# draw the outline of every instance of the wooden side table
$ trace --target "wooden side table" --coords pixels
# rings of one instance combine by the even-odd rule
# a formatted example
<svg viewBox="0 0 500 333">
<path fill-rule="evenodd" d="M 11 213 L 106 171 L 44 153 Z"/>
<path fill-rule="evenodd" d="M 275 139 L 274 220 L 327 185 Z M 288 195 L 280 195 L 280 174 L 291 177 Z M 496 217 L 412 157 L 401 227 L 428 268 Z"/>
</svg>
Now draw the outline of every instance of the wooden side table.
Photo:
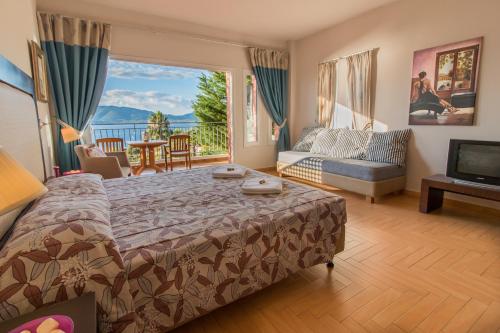
<svg viewBox="0 0 500 333">
<path fill-rule="evenodd" d="M 423 178 L 421 183 L 420 204 L 420 212 L 427 213 L 439 208 L 442 207 L 443 202 L 444 192 L 449 192 L 497 201 L 500 201 L 500 189 L 485 186 L 463 183 L 458 183 L 454 181 L 454 179 L 441 174 L 437 174 L 429 177 Z"/>
<path fill-rule="evenodd" d="M 67 301 L 46 306 L 44 306 L 30 313 L 25 314 L 13 319 L 4 322 L 0 322 L 0 332 L 7 332 L 18 327 L 27 322 L 41 317 L 53 315 L 65 315 L 71 318 L 74 323 L 74 333 L 93 333 L 97 332 L 96 306 L 95 293 L 88 293 L 79 297 Z"/>
</svg>

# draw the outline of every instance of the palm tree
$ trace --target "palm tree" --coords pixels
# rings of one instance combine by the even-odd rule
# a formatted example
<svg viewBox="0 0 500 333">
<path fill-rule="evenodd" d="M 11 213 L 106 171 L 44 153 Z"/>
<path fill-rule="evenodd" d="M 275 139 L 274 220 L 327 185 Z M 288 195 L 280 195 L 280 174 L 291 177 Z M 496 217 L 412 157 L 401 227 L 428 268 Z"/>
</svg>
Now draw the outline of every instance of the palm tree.
<svg viewBox="0 0 500 333">
<path fill-rule="evenodd" d="M 150 138 L 154 140 L 166 138 L 169 134 L 169 124 L 168 117 L 160 111 L 156 111 L 149 116 L 148 121 L 148 126 L 147 130 L 150 136 Z"/>
</svg>

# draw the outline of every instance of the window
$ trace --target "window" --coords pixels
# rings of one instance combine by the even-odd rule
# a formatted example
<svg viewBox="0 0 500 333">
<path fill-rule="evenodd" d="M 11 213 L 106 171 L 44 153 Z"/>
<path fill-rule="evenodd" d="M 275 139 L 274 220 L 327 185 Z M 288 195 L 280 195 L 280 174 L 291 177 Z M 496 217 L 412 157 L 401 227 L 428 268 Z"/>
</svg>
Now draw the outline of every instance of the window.
<svg viewBox="0 0 500 333">
<path fill-rule="evenodd" d="M 258 128 L 257 124 L 258 120 L 257 115 L 257 97 L 256 80 L 254 75 L 249 74 L 245 76 L 245 114 L 246 118 L 245 129 L 245 139 L 247 143 L 256 143 L 258 140 Z"/>
<path fill-rule="evenodd" d="M 122 138 L 129 152 L 129 159 L 133 162 L 139 162 L 139 152 L 128 146 L 128 142 L 140 140 L 148 136 L 152 139 L 166 140 L 170 135 L 184 133 L 190 134 L 194 154 L 198 156 L 213 155 L 226 155 L 230 154 L 227 123 L 228 97 L 228 92 L 231 88 L 230 75 L 224 71 L 214 71 L 203 69 L 110 59 L 105 87 L 95 115 L 91 122 L 90 129 L 93 139 L 108 138 Z M 161 150 L 156 156 L 161 156 Z"/>
<path fill-rule="evenodd" d="M 452 94 L 456 93 L 473 91 L 475 84 L 475 78 L 479 46 L 475 45 L 476 46 L 467 47 L 438 53 L 436 57 L 436 74 L 435 89 L 441 98 L 450 98 Z"/>
<path fill-rule="evenodd" d="M 278 138 L 277 135 L 278 126 L 274 124 L 266 109 L 261 97 L 258 92 L 256 78 L 251 71 L 245 70 L 243 73 L 243 108 L 244 140 L 244 145 L 248 147 L 257 146 L 268 146 L 275 145 Z"/>
</svg>

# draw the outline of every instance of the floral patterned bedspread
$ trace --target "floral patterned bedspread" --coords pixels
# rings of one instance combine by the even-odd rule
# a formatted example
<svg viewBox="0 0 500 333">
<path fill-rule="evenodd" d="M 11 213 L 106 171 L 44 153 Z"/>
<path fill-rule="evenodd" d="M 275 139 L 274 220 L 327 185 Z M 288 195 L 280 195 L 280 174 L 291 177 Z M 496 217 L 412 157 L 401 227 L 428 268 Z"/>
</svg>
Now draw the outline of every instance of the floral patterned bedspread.
<svg viewBox="0 0 500 333">
<path fill-rule="evenodd" d="M 165 332 L 217 308 L 268 286 L 301 269 L 324 262 L 334 256 L 336 242 L 341 235 L 341 227 L 346 221 L 345 201 L 342 197 L 284 180 L 285 190 L 281 195 L 245 195 L 240 192 L 242 179 L 212 179 L 210 167 L 156 175 L 107 180 L 103 181 L 111 208 L 110 218 L 113 236 L 119 246 L 136 312 L 139 332 Z M 270 177 L 252 170 L 246 177 Z"/>
<path fill-rule="evenodd" d="M 9 240 L 0 251 L 0 320 L 8 320 L 45 305 L 77 297 L 90 291 L 96 294 L 100 332 L 164 332 L 217 308 L 266 287 L 301 269 L 321 263 L 333 257 L 346 216 L 344 199 L 332 194 L 284 180 L 286 190 L 280 195 L 243 195 L 240 191 L 241 179 L 224 180 L 211 178 L 211 167 L 151 176 L 104 180 L 99 175 L 85 174 L 62 177 L 50 180 L 47 185 L 50 191 L 36 201 L 33 207 L 17 221 Z M 246 178 L 268 176 L 252 171 Z"/>
</svg>

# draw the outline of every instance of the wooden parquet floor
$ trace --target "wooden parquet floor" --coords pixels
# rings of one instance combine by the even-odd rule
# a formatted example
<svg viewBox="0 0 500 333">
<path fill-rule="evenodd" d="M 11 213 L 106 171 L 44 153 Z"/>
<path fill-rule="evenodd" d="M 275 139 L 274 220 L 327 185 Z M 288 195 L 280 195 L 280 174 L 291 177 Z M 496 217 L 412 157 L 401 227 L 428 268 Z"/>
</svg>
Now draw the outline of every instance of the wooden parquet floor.
<svg viewBox="0 0 500 333">
<path fill-rule="evenodd" d="M 335 257 L 335 267 L 332 271 L 324 265 L 319 265 L 300 272 L 277 284 L 180 327 L 174 332 L 207 333 L 215 332 L 302 333 L 331 332 L 409 332 L 430 333 L 434 332 L 471 333 L 500 332 L 500 215 L 490 210 L 481 210 L 462 205 L 447 205 L 440 211 L 430 214 L 418 213 L 418 199 L 409 195 L 388 196 L 375 205 L 368 204 L 361 196 L 337 190 L 348 202 L 348 223 L 346 227 L 346 250 Z"/>
</svg>

